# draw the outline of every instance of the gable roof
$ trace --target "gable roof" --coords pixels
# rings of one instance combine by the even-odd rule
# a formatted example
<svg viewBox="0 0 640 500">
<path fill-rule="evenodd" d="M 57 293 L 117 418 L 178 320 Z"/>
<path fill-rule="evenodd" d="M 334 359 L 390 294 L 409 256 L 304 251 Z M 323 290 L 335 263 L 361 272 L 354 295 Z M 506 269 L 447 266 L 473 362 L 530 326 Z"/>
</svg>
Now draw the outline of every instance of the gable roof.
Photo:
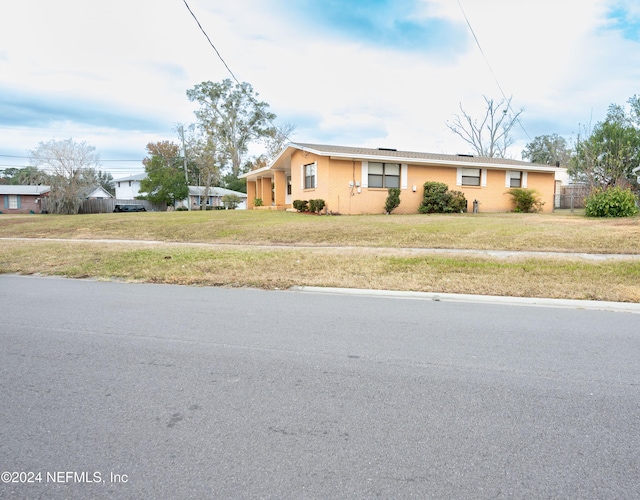
<svg viewBox="0 0 640 500">
<path fill-rule="evenodd" d="M 28 195 L 39 196 L 50 191 L 50 186 L 44 185 L 0 185 L 0 195 Z"/>
<path fill-rule="evenodd" d="M 81 190 L 79 194 L 81 198 L 113 198 L 113 195 L 106 190 L 106 189 L 99 185 L 94 185 L 85 188 Z"/>
<path fill-rule="evenodd" d="M 270 165 L 241 175 L 240 177 L 247 177 L 274 169 L 290 166 L 290 159 L 294 150 L 298 150 L 335 159 L 365 161 L 389 162 L 458 167 L 498 169 L 508 169 L 543 172 L 556 172 L 565 170 L 554 166 L 532 163 L 524 161 L 502 158 L 481 157 L 470 155 L 457 155 L 404 151 L 400 151 L 390 148 L 378 148 L 352 147 L 306 143 L 289 143 L 273 161 Z"/>
</svg>

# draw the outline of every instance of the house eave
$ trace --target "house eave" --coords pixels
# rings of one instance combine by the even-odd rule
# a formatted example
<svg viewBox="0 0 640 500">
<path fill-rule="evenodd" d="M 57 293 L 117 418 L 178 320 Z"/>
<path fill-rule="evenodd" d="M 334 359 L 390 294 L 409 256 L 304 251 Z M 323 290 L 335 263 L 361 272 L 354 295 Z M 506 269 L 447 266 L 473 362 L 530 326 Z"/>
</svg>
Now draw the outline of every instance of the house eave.
<svg viewBox="0 0 640 500">
<path fill-rule="evenodd" d="M 282 169 L 281 163 L 286 157 L 290 158 L 293 150 L 297 150 L 322 157 L 327 157 L 334 160 L 349 161 L 369 161 L 412 164 L 412 165 L 441 166 L 456 168 L 464 167 L 469 168 L 478 168 L 494 170 L 509 170 L 546 173 L 566 172 L 566 168 L 516 161 L 504 161 L 500 163 L 482 160 L 476 157 L 462 157 L 457 158 L 450 155 L 441 156 L 452 156 L 451 158 L 422 158 L 414 156 L 403 155 L 401 151 L 391 155 L 382 152 L 373 154 L 335 151 L 330 149 L 317 149 L 312 145 L 289 143 L 268 166 L 243 174 L 238 177 L 248 179 L 261 176 L 269 176 L 272 171 Z"/>
</svg>

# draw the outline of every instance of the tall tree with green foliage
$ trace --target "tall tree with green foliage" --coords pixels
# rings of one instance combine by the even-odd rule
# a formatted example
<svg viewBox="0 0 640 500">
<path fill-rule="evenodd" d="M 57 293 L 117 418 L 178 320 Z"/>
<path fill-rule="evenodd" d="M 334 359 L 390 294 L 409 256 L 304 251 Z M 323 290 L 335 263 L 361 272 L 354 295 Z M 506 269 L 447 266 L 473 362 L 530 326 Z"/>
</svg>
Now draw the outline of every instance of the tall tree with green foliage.
<svg viewBox="0 0 640 500">
<path fill-rule="evenodd" d="M 634 183 L 633 169 L 640 164 L 640 132 L 637 121 L 637 111 L 634 111 L 634 97 L 630 101 L 632 106 L 630 112 L 626 111 L 624 107 L 614 104 L 610 105 L 607 115 L 604 121 L 597 123 L 591 132 L 582 137 L 578 137 L 575 147 L 575 154 L 570 163 L 569 172 L 577 180 L 585 182 L 592 188 L 604 189 L 615 186 L 626 187 Z"/>
<path fill-rule="evenodd" d="M 13 185 L 49 185 L 49 175 L 44 171 L 32 166 L 28 166 L 26 167 L 10 167 L 3 170 L 2 174 L 1 183 Z"/>
<path fill-rule="evenodd" d="M 148 154 L 143 160 L 147 177 L 141 181 L 140 191 L 145 193 L 145 198 L 153 202 L 173 205 L 176 201 L 186 199 L 189 193 L 183 165 L 183 160 L 180 154 L 180 146 L 170 141 L 162 141 L 154 143 L 149 143 L 146 147 Z"/>
<path fill-rule="evenodd" d="M 94 147 L 85 142 L 76 142 L 71 139 L 65 140 L 52 140 L 48 142 L 40 142 L 37 148 L 31 152 L 31 161 L 33 165 L 45 171 L 48 175 L 48 179 L 51 189 L 48 199 L 48 210 L 53 213 L 64 214 L 77 214 L 82 201 L 82 194 L 84 189 L 92 185 L 94 178 L 92 174 L 99 163 L 99 156 Z"/>
<path fill-rule="evenodd" d="M 568 145 L 566 139 L 555 133 L 550 135 L 544 135 L 535 137 L 532 142 L 528 143 L 522 153 L 522 158 L 535 163 L 553 165 L 568 166 L 571 158 L 571 149 Z"/>
<path fill-rule="evenodd" d="M 187 91 L 187 95 L 190 101 L 198 103 L 200 107 L 195 112 L 198 121 L 198 125 L 208 136 L 213 137 L 220 146 L 220 150 L 226 159 L 231 165 L 231 172 L 238 177 L 245 156 L 251 143 L 263 141 L 275 134 L 272 122 L 277 116 L 268 111 L 269 105 L 265 102 L 258 100 L 258 95 L 248 83 L 234 83 L 228 78 L 219 83 L 215 83 L 210 81 L 204 82 Z"/>
</svg>

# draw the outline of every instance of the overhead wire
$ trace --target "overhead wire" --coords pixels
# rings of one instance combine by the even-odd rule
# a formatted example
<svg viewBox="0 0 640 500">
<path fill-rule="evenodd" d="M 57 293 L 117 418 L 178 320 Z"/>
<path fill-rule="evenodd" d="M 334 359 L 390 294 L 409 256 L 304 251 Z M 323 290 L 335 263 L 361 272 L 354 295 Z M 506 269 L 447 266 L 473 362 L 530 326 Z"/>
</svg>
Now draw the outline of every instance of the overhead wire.
<svg viewBox="0 0 640 500">
<path fill-rule="evenodd" d="M 218 57 L 225 67 L 233 79 L 238 85 L 242 92 L 246 93 L 246 89 L 237 78 L 224 59 L 201 24 L 197 17 L 188 4 L 186 0 L 183 0 L 184 3 L 189 12 L 196 22 L 200 30 L 204 35 L 208 41 L 210 45 L 214 50 Z M 258 110 L 268 122 L 276 129 L 277 128 L 272 119 L 261 109 Z M 285 138 L 290 141 L 289 135 L 285 135 Z"/>
<path fill-rule="evenodd" d="M 196 16 L 188 4 L 186 0 L 183 1 L 186 7 L 198 25 L 200 29 L 204 35 L 207 39 L 209 43 L 216 53 L 218 57 L 224 65 L 232 77 L 238 85 L 241 85 L 239 81 L 235 75 L 225 61 L 216 47 L 213 43 Z"/>
<path fill-rule="evenodd" d="M 515 114 L 514 110 L 511 106 L 511 99 L 507 98 L 505 93 L 501 85 L 490 64 L 486 55 L 462 5 L 460 0 L 456 0 L 469 29 L 482 56 L 504 100 L 506 101 L 508 109 Z M 518 115 L 516 119 L 520 127 L 528 138 L 531 140 L 530 136 L 522 124 L 522 123 Z"/>
</svg>

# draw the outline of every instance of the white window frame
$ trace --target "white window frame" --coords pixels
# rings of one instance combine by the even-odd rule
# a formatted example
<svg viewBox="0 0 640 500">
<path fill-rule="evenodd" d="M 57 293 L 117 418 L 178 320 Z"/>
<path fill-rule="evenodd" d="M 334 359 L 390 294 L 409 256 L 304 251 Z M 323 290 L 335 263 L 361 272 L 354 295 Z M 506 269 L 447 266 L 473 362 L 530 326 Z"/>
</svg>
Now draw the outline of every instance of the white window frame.
<svg viewBox="0 0 640 500">
<path fill-rule="evenodd" d="M 12 194 L 8 194 L 8 209 L 18 209 L 20 208 L 19 195 Z"/>
<path fill-rule="evenodd" d="M 317 165 L 317 161 L 312 163 L 306 164 L 301 165 L 301 190 L 316 189 L 318 184 Z M 306 170 L 307 167 L 311 167 L 313 174 L 313 187 L 307 187 L 306 180 L 307 179 Z"/>
<path fill-rule="evenodd" d="M 470 167 L 457 167 L 457 174 L 456 185 L 464 187 L 486 187 L 487 183 L 487 170 L 485 169 Z M 463 177 L 477 177 L 474 175 L 463 175 L 470 173 L 471 170 L 479 172 L 479 184 L 463 184 Z"/>
<path fill-rule="evenodd" d="M 513 188 L 511 185 L 511 179 L 518 178 L 519 175 L 520 181 L 520 188 L 527 188 L 527 183 L 528 177 L 526 171 L 506 171 L 505 180 L 505 188 Z"/>
<path fill-rule="evenodd" d="M 402 167 L 401 163 L 391 162 L 371 162 L 382 166 L 382 174 L 373 174 L 382 177 L 382 186 L 376 186 L 375 189 L 388 189 L 387 180 L 389 178 L 398 178 L 397 186 L 390 186 L 400 188 L 401 187 Z M 388 164 L 389 166 L 393 165 L 398 167 L 398 175 L 390 174 L 386 173 L 387 168 Z M 368 167 L 368 177 L 369 177 L 371 169 Z M 367 179 L 367 184 L 370 188 L 368 181 L 370 179 Z M 370 168 L 370 162 L 368 166 Z"/>
</svg>

